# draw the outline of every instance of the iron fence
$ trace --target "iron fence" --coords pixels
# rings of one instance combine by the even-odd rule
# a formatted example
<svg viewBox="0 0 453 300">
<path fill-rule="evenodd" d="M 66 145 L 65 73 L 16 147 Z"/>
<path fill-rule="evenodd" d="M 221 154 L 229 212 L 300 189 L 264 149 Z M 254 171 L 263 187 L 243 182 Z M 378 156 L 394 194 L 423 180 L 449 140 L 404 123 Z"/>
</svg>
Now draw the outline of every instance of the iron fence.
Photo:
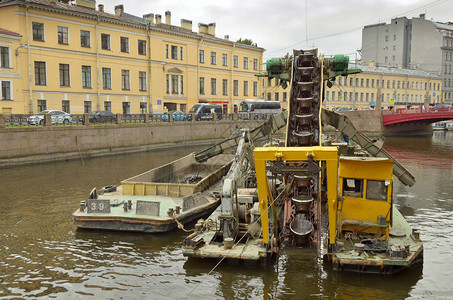
<svg viewBox="0 0 453 300">
<path fill-rule="evenodd" d="M 192 122 L 192 120 L 198 122 L 209 122 L 216 121 L 218 122 L 240 120 L 265 120 L 270 116 L 266 114 L 241 113 L 219 114 L 207 114 L 201 118 L 191 114 L 184 115 L 182 118 L 174 119 L 170 115 L 172 114 L 159 113 L 161 114 L 152 114 L 148 115 L 142 114 L 124 114 L 114 118 L 109 124 L 117 124 L 117 118 L 119 118 L 120 122 L 125 124 L 138 123 L 156 123 L 161 122 L 165 123 L 172 122 Z M 27 118 L 32 115 L 26 114 L 12 114 L 10 115 L 3 115 L 3 120 L 4 126 L 10 127 L 29 126 L 44 126 L 44 120 L 38 125 L 32 125 L 27 122 Z M 91 122 L 85 123 L 85 118 L 88 119 L 84 114 L 71 114 L 71 121 L 68 123 L 53 123 L 52 126 L 64 126 L 87 125 Z"/>
</svg>

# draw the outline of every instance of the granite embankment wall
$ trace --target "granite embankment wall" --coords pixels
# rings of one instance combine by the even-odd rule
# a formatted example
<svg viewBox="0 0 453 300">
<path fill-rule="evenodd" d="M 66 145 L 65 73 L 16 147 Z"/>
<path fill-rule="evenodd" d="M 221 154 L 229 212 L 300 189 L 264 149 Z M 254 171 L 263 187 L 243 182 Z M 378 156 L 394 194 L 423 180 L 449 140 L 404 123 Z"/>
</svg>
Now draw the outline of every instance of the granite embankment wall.
<svg viewBox="0 0 453 300">
<path fill-rule="evenodd" d="M 229 137 L 237 126 L 248 128 L 253 128 L 263 123 L 258 121 L 219 121 L 217 122 L 170 123 L 146 124 L 124 124 L 61 126 L 6 127 L 0 129 L 0 167 L 53 161 L 115 154 L 135 152 L 167 148 L 186 145 L 209 145 L 220 139 Z"/>
<path fill-rule="evenodd" d="M 356 129 L 368 135 L 374 135 L 381 134 L 383 130 L 382 118 L 380 110 L 367 110 L 363 111 L 350 111 L 340 112 L 350 119 Z"/>
<path fill-rule="evenodd" d="M 144 151 L 184 146 L 208 145 L 230 136 L 237 126 L 245 128 L 254 128 L 260 125 L 262 121 L 219 121 L 215 122 L 189 122 L 116 124 L 98 125 L 57 126 L 4 127 L 0 129 L 0 167 L 73 159 Z M 352 111 L 343 113 L 353 122 L 357 129 L 367 134 L 375 135 L 382 133 L 382 119 L 379 111 Z"/>
</svg>

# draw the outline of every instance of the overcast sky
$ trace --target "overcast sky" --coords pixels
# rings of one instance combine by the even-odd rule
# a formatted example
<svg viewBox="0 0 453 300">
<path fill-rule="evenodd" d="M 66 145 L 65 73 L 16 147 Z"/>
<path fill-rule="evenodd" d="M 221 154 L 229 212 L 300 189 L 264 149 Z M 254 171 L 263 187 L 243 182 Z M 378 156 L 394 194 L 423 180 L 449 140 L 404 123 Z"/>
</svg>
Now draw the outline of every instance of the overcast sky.
<svg viewBox="0 0 453 300">
<path fill-rule="evenodd" d="M 361 30 L 363 26 L 383 22 L 388 22 L 396 16 L 405 16 L 409 18 L 417 16 L 421 13 L 426 13 L 426 19 L 443 22 L 453 21 L 453 0 L 322 0 L 182 0 L 97 0 L 97 4 L 104 4 L 106 12 L 114 13 L 114 5 L 120 4 L 124 5 L 125 12 L 138 16 L 148 13 L 161 14 L 164 22 L 166 10 L 172 11 L 172 24 L 180 26 L 180 19 L 187 19 L 193 21 L 193 31 L 198 31 L 198 23 L 216 23 L 216 37 L 222 37 L 228 33 L 231 41 L 240 38 L 250 38 L 261 47 L 265 48 L 264 59 L 281 56 L 293 49 L 306 49 L 316 47 L 325 55 L 338 54 L 350 54 L 354 59 L 356 51 L 361 48 Z"/>
</svg>

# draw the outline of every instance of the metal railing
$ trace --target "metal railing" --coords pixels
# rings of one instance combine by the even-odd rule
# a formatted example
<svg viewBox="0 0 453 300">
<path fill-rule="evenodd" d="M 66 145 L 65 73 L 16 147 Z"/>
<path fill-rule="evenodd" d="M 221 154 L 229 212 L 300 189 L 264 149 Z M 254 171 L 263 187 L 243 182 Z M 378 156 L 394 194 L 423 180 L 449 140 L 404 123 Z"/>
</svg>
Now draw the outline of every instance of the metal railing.
<svg viewBox="0 0 453 300">
<path fill-rule="evenodd" d="M 67 123 L 58 123 L 50 121 L 49 126 L 67 126 L 82 125 L 113 124 L 124 123 L 122 124 L 141 123 L 150 123 L 195 122 L 210 122 L 214 121 L 219 122 L 241 120 L 267 120 L 270 116 L 270 114 L 257 113 L 251 113 L 207 114 L 198 115 L 192 114 L 187 114 L 173 118 L 172 113 L 166 114 L 164 113 L 147 115 L 143 114 L 118 114 L 109 119 L 105 119 L 94 123 L 90 123 L 88 114 L 72 114 Z M 45 126 L 46 118 L 41 121 L 37 125 L 29 123 L 27 119 L 32 115 L 26 114 L 13 114 L 9 115 L 0 115 L 0 127 Z M 52 120 L 51 118 L 47 118 L 47 120 Z"/>
<path fill-rule="evenodd" d="M 442 113 L 453 112 L 453 107 L 451 106 L 429 106 L 431 107 L 426 107 L 408 108 L 410 109 L 402 108 L 397 108 L 390 110 L 382 110 L 382 115 L 392 115 L 405 114 L 409 114 L 428 113 L 426 114 L 435 113 Z"/>
</svg>

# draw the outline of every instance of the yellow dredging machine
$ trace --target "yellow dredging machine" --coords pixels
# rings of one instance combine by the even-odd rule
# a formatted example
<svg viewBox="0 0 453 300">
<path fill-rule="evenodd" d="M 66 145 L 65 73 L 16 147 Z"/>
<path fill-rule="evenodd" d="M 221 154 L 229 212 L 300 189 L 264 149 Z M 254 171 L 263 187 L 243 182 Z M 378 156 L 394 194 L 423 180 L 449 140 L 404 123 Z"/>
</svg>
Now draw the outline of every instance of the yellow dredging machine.
<svg viewBox="0 0 453 300">
<path fill-rule="evenodd" d="M 196 224 L 196 231 L 185 239 L 184 256 L 195 257 L 228 258 L 254 260 L 270 257 L 279 252 L 282 243 L 289 242 L 298 247 L 312 247 L 322 251 L 324 258 L 334 269 L 376 273 L 393 273 L 422 261 L 423 247 L 416 230 L 412 230 L 393 204 L 393 173 L 405 184 L 411 185 L 415 182 L 412 176 L 383 150 L 364 136 L 343 116 L 321 109 L 325 85 L 330 86 L 337 76 L 345 76 L 361 71 L 356 69 L 348 69 L 349 58 L 341 54 L 327 59 L 317 55 L 317 50 L 294 51 L 293 59 L 273 59 L 267 62 L 267 77 L 279 79 L 282 85 L 291 84 L 288 113 L 273 117 L 269 123 L 281 123 L 281 118 L 286 118 L 286 135 L 282 146 L 271 143 L 266 147 L 254 147 L 253 139 L 247 131 L 243 131 L 234 162 L 224 182 L 221 205 L 207 221 L 201 220 Z M 355 156 L 353 149 L 340 155 L 338 147 L 322 145 L 322 122 L 332 125 L 347 135 L 365 150 L 366 156 Z M 323 200 L 327 200 L 327 218 L 322 215 Z M 327 233 L 323 247 L 321 234 L 324 227 Z"/>
</svg>

